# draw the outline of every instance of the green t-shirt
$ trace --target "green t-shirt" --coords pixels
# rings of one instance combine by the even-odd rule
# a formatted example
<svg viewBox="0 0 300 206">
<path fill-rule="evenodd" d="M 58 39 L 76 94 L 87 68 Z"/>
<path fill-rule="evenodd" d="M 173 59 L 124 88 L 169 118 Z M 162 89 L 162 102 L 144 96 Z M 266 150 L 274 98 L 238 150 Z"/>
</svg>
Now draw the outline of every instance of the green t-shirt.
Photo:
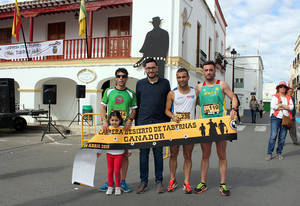
<svg viewBox="0 0 300 206">
<path fill-rule="evenodd" d="M 130 113 L 130 109 L 134 109 L 137 108 L 137 103 L 136 96 L 135 92 L 130 89 L 126 88 L 125 90 L 119 90 L 115 87 L 111 87 L 107 89 L 106 89 L 102 98 L 102 100 L 101 104 L 103 104 L 107 107 L 107 111 L 108 115 L 113 111 L 117 110 L 118 111 L 119 111 L 124 121 L 124 123 L 128 120 Z"/>
<path fill-rule="evenodd" d="M 220 84 L 220 81 L 218 80 L 215 85 L 208 87 L 205 82 L 204 82 L 200 92 L 199 95 L 201 114 L 201 118 L 221 117 L 226 115 L 225 100 L 224 96 L 223 96 Z"/>
</svg>

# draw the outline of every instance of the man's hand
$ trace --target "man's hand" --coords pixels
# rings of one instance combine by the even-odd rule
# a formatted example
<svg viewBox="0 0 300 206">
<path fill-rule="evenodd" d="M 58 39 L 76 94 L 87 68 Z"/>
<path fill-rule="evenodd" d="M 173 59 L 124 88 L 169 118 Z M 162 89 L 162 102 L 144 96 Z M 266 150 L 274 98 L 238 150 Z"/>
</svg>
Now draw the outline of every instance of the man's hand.
<svg viewBox="0 0 300 206">
<path fill-rule="evenodd" d="M 237 112 L 232 109 L 230 113 L 231 120 L 232 119 L 236 119 L 237 115 Z"/>
<path fill-rule="evenodd" d="M 102 129 L 104 133 L 108 133 L 109 130 L 109 126 L 107 121 L 105 120 L 103 120 L 103 122 Z"/>
<path fill-rule="evenodd" d="M 178 123 L 180 122 L 180 119 L 175 115 L 172 116 L 172 121 Z"/>
<path fill-rule="evenodd" d="M 127 131 L 131 128 L 132 122 L 131 118 L 130 120 L 129 118 L 125 124 L 124 129 L 126 131 Z"/>
</svg>

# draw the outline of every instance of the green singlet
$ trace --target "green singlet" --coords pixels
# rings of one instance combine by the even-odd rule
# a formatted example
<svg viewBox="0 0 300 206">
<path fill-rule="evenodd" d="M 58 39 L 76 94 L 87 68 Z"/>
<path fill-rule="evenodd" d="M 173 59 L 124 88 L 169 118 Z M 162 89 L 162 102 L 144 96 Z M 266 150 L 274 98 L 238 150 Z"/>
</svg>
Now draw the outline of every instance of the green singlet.
<svg viewBox="0 0 300 206">
<path fill-rule="evenodd" d="M 225 101 L 226 101 L 222 93 L 221 87 L 220 84 L 220 80 L 217 80 L 215 85 L 214 85 L 210 87 L 206 85 L 206 82 L 204 82 L 200 92 L 199 95 L 200 104 L 201 112 L 201 118 L 205 118 L 220 117 L 225 116 L 227 112 L 225 106 Z"/>
<path fill-rule="evenodd" d="M 116 110 L 119 111 L 124 121 L 123 124 L 128 120 L 130 113 L 130 109 L 134 109 L 137 108 L 137 103 L 136 96 L 135 92 L 130 89 L 126 88 L 125 90 L 119 90 L 115 87 L 111 87 L 107 89 L 106 89 L 102 98 L 102 100 L 101 104 L 103 104 L 108 107 L 107 108 L 107 114 L 109 115 L 111 112 Z"/>
</svg>

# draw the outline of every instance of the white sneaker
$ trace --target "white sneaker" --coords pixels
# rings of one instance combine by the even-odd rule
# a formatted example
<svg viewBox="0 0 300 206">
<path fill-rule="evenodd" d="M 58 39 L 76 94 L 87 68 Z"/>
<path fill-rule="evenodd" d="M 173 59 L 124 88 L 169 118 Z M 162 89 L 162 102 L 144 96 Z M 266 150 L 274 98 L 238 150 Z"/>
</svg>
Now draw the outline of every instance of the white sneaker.
<svg viewBox="0 0 300 206">
<path fill-rule="evenodd" d="M 115 190 L 115 195 L 121 195 L 121 188 L 120 187 L 116 187 Z"/>
<path fill-rule="evenodd" d="M 113 187 L 108 187 L 107 192 L 106 190 L 106 195 L 112 195 L 113 191 Z"/>
</svg>

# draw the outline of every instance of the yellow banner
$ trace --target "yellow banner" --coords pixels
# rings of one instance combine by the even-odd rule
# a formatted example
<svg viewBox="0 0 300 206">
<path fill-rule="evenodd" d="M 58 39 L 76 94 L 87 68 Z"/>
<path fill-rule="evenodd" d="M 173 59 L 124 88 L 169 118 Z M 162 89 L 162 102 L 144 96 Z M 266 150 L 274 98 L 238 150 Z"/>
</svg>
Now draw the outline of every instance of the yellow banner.
<svg viewBox="0 0 300 206">
<path fill-rule="evenodd" d="M 110 128 L 108 134 L 104 134 L 102 130 L 84 145 L 84 148 L 103 149 L 130 149 L 145 148 L 166 146 L 175 145 L 192 144 L 204 142 L 208 142 L 226 140 L 237 140 L 237 129 L 235 120 L 231 120 L 229 116 L 224 117 L 219 117 L 207 119 L 194 120 L 182 121 L 179 123 L 172 122 L 139 126 L 134 126 L 128 131 L 124 131 L 123 128 Z"/>
</svg>

